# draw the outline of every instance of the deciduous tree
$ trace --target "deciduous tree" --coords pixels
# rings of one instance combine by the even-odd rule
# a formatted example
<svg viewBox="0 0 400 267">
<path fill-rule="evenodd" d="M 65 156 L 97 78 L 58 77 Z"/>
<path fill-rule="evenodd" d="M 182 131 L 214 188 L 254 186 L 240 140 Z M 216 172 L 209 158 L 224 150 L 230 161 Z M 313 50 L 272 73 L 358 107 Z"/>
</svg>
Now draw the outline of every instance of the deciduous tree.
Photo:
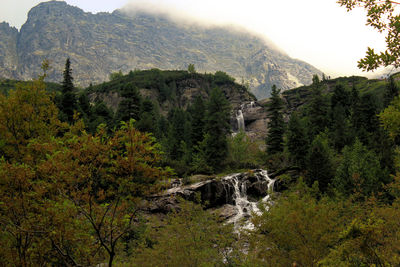
<svg viewBox="0 0 400 267">
<path fill-rule="evenodd" d="M 386 32 L 386 50 L 382 52 L 376 53 L 373 49 L 369 47 L 364 58 L 359 60 L 358 67 L 367 71 L 374 70 L 381 66 L 388 66 L 392 65 L 395 67 L 400 67 L 400 41 L 399 37 L 400 31 L 400 18 L 398 9 L 400 2 L 388 0 L 380 1 L 382 0 L 338 0 L 337 2 L 342 6 L 346 7 L 348 11 L 353 9 L 356 7 L 363 7 L 367 12 L 367 22 L 366 24 L 374 28 L 380 32 Z"/>
</svg>

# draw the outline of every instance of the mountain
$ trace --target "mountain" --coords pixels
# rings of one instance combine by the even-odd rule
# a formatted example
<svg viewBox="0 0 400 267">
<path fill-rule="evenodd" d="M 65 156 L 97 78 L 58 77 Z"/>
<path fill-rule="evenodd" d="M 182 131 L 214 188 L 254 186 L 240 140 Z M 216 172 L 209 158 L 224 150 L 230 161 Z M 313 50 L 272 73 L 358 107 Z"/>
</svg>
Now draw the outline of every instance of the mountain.
<svg viewBox="0 0 400 267">
<path fill-rule="evenodd" d="M 185 23 L 180 23 L 164 15 L 156 15 L 141 11 L 129 12 L 125 10 L 117 10 L 112 13 L 89 13 L 60 1 L 51 1 L 42 3 L 31 9 L 26 22 L 19 32 L 5 23 L 0 24 L 0 77 L 26 80 L 36 76 L 40 71 L 40 66 L 43 59 L 50 59 L 52 68 L 48 75 L 52 81 L 61 81 L 66 57 L 71 57 L 74 78 L 77 85 L 83 86 L 108 80 L 109 73 L 121 70 L 124 74 L 134 69 L 186 69 L 189 64 L 194 64 L 198 72 L 213 72 L 221 70 L 241 81 L 247 82 L 258 99 L 268 97 L 272 83 L 284 90 L 310 83 L 313 74 L 323 74 L 319 70 L 304 62 L 292 58 L 270 45 L 266 40 L 244 30 L 231 27 L 208 27 Z"/>
</svg>

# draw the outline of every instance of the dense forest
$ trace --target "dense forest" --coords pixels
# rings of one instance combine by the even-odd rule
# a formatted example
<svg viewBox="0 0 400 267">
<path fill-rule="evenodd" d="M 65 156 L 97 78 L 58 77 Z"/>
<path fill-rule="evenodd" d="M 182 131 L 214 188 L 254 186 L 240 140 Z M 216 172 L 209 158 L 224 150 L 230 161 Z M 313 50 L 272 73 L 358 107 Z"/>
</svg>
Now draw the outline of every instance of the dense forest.
<svg viewBox="0 0 400 267">
<path fill-rule="evenodd" d="M 398 254 L 400 243 L 400 182 L 397 171 L 400 164 L 398 153 L 400 104 L 398 74 L 384 80 L 370 80 L 359 77 L 339 78 L 331 81 L 314 75 L 312 85 L 282 92 L 275 86 L 265 108 L 268 112 L 268 134 L 265 139 L 266 150 L 242 130 L 232 135 L 230 120 L 232 115 L 231 104 L 221 88 L 228 83 L 241 93 L 247 93 L 247 86 L 238 84 L 225 73 L 198 74 L 192 64 L 187 71 L 134 70 L 127 75 L 112 73 L 109 82 L 80 89 L 74 88 L 72 67 L 68 58 L 65 66 L 63 82 L 59 85 L 45 82 L 48 63 L 44 62 L 42 75 L 31 82 L 2 81 L 0 99 L 0 226 L 0 257 L 4 266 L 90 266 L 102 263 L 120 266 L 291 266 L 398 266 L 400 262 Z M 272 201 L 260 204 L 261 214 L 251 217 L 255 229 L 238 231 L 208 210 L 200 200 L 190 201 L 179 199 L 180 207 L 167 214 L 157 215 L 146 213 L 146 198 L 168 187 L 168 183 L 179 177 L 188 185 L 195 173 L 219 177 L 227 173 L 244 171 L 258 168 L 275 171 L 279 192 L 270 192 Z M 177 82 L 188 77 L 205 80 L 207 85 L 192 103 L 178 104 Z M 98 96 L 111 91 L 118 92 L 119 102 L 114 109 Z M 146 97 L 140 92 L 144 88 L 157 90 L 156 98 Z"/>
</svg>

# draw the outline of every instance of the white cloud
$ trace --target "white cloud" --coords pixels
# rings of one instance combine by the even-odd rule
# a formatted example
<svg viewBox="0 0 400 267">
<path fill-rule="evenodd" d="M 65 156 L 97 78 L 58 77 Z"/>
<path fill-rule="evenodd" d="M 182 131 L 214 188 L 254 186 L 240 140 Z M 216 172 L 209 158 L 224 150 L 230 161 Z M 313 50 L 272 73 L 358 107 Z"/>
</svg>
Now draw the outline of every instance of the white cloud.
<svg viewBox="0 0 400 267">
<path fill-rule="evenodd" d="M 287 0 L 281 1 L 267 0 L 156 0 L 66 0 L 70 4 L 78 6 L 86 11 L 94 12 L 105 11 L 111 12 L 129 2 L 139 6 L 145 6 L 149 9 L 167 11 L 184 18 L 191 17 L 203 22 L 240 25 L 264 35 L 291 56 L 305 61 L 314 65 L 330 75 L 349 75 L 362 73 L 356 68 L 357 60 L 364 56 L 367 46 L 375 47 L 379 50 L 384 49 L 384 37 L 375 32 L 372 28 L 365 26 L 365 16 L 362 10 L 355 10 L 349 13 L 334 0 Z M 0 11 L 0 21 L 5 20 L 18 27 L 26 20 L 26 15 L 30 8 L 39 3 L 39 0 L 1 0 L 2 4 Z"/>
</svg>

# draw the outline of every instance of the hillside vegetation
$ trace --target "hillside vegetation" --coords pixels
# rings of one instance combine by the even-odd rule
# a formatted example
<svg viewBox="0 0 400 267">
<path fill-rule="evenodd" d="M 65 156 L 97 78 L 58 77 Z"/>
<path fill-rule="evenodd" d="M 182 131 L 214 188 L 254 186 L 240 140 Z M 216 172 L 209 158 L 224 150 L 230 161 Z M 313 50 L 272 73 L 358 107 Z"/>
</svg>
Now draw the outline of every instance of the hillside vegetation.
<svg viewBox="0 0 400 267">
<path fill-rule="evenodd" d="M 398 256 L 399 239 L 400 191 L 399 167 L 400 103 L 397 75 L 387 80 L 370 80 L 358 77 L 321 81 L 314 75 L 312 86 L 299 88 L 282 93 L 275 86 L 265 107 L 268 111 L 269 127 L 266 151 L 262 151 L 241 132 L 231 137 L 231 104 L 228 100 L 254 101 L 244 86 L 235 84 L 230 76 L 222 72 L 204 75 L 193 72 L 149 70 L 133 72 L 127 75 L 114 74 L 109 82 L 78 90 L 74 87 L 70 63 L 67 59 L 62 84 L 55 94 L 48 89 L 53 85 L 44 83 L 45 74 L 33 81 L 15 84 L 15 88 L 8 90 L 10 83 L 6 83 L 7 94 L 0 94 L 0 192 L 0 241 L 0 256 L 4 266 L 55 265 L 86 266 L 104 263 L 135 266 L 289 266 L 295 263 L 301 266 L 396 266 L 400 264 Z M 261 204 L 261 213 L 251 217 L 255 229 L 238 234 L 214 212 L 210 212 L 200 198 L 187 202 L 179 198 L 180 208 L 165 214 L 150 214 L 147 208 L 155 194 L 167 186 L 168 181 L 180 176 L 189 184 L 192 174 L 216 174 L 261 167 L 275 172 L 278 194 L 271 193 L 272 202 Z M 191 101 L 181 102 L 185 81 L 201 85 Z M 116 93 L 120 100 L 113 109 L 102 102 L 101 94 Z M 148 97 L 141 92 L 152 91 Z"/>
</svg>

